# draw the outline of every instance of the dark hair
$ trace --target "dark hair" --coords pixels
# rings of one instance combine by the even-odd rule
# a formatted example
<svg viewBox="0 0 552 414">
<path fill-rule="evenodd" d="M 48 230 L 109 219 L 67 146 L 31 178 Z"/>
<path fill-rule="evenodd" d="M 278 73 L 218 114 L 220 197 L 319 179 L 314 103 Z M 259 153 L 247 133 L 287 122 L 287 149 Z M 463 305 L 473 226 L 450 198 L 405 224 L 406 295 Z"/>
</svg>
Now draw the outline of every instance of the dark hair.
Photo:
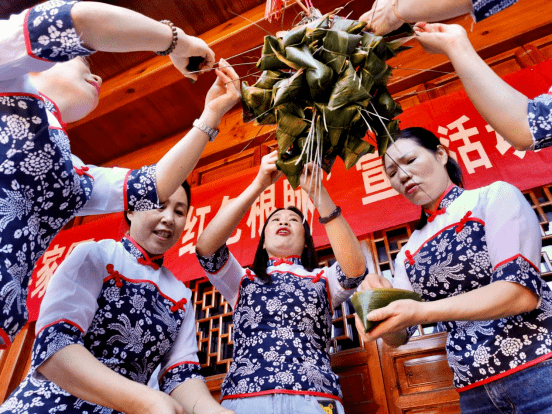
<svg viewBox="0 0 552 414">
<path fill-rule="evenodd" d="M 305 238 L 305 247 L 302 252 L 301 257 L 302 264 L 307 270 L 311 271 L 317 267 L 318 267 L 318 260 L 309 226 L 307 220 L 305 220 L 302 212 L 294 206 L 289 206 L 289 207 L 277 209 L 269 215 L 262 229 L 259 242 L 251 268 L 259 279 L 266 283 L 271 283 L 272 279 L 266 272 L 267 264 L 269 257 L 267 252 L 263 247 L 265 239 L 265 229 L 271 217 L 277 212 L 286 209 L 292 211 L 300 216 L 304 228 Z"/>
<path fill-rule="evenodd" d="M 188 207 L 188 211 L 191 205 L 191 189 L 189 184 L 186 180 L 181 185 L 184 189 L 187 197 Z M 124 219 L 130 229 L 131 223 L 131 222 L 128 218 L 128 212 L 124 210 Z"/>
<path fill-rule="evenodd" d="M 427 129 L 420 127 L 412 127 L 401 130 L 399 134 L 393 138 L 395 142 L 401 139 L 410 139 L 416 142 L 420 146 L 435 154 L 442 145 L 437 136 Z M 449 155 L 447 150 L 448 159 L 445 167 L 449 177 L 453 183 L 463 188 L 464 186 L 462 172 L 457 162 Z M 427 222 L 427 218 L 422 208 L 421 218 L 416 225 L 417 230 L 423 228 Z"/>
</svg>

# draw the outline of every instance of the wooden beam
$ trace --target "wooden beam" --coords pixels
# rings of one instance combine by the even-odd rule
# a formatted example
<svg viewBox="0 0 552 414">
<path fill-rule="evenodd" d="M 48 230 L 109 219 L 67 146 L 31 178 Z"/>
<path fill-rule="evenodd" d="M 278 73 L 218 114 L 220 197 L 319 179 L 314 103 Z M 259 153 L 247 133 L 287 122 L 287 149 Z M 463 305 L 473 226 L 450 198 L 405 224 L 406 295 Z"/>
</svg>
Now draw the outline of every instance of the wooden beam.
<svg viewBox="0 0 552 414">
<path fill-rule="evenodd" d="M 97 108 L 87 117 L 69 125 L 69 129 L 84 124 L 163 88 L 183 80 L 183 76 L 172 64 L 168 57 L 155 57 L 104 82 L 100 96 L 100 102 Z M 293 3 L 286 8 L 281 21 L 274 21 L 270 23 L 264 19 L 265 6 L 261 5 L 199 36 L 208 43 L 218 58 L 223 57 L 227 58 L 244 52 L 262 44 L 264 36 L 292 26 L 300 9 Z M 347 4 L 347 0 L 318 0 L 316 5 L 324 13 L 330 12 L 336 8 Z M 355 17 L 369 9 L 372 1 L 362 2 L 353 2 L 345 9 L 345 13 L 352 12 Z M 260 56 L 260 50 L 255 53 Z"/>
</svg>

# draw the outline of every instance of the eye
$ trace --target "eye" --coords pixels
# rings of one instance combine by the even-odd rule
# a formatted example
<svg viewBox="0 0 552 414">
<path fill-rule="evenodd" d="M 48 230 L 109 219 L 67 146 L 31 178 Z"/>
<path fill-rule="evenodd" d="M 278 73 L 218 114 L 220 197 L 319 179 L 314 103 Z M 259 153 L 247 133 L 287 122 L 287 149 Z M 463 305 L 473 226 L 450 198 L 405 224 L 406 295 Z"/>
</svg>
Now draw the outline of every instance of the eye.
<svg viewBox="0 0 552 414">
<path fill-rule="evenodd" d="M 179 210 L 175 210 L 175 213 L 180 216 L 184 216 L 185 215 L 183 211 Z"/>
<path fill-rule="evenodd" d="M 407 161 L 407 164 L 409 164 L 413 163 L 416 159 L 416 157 L 414 157 L 410 159 Z"/>
<path fill-rule="evenodd" d="M 294 217 L 289 220 L 292 221 L 298 222 L 299 220 L 296 218 Z"/>
<path fill-rule="evenodd" d="M 389 171 L 388 175 L 390 178 L 394 177 L 396 175 L 396 171 L 394 170 L 390 172 Z"/>
</svg>

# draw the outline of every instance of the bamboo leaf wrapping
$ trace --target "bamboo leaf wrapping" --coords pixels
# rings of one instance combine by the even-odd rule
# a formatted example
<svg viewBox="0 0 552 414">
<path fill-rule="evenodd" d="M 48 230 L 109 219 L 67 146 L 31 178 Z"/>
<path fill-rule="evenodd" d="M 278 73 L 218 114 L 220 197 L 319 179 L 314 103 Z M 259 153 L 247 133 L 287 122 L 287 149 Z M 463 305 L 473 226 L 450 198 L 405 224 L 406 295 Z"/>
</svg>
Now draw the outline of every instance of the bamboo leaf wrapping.
<svg viewBox="0 0 552 414">
<path fill-rule="evenodd" d="M 376 148 L 363 139 L 369 130 L 373 132 L 379 153 L 383 155 L 393 135 L 399 132 L 399 123 L 394 118 L 401 113 L 401 108 L 393 99 L 387 90 L 386 85 L 391 75 L 391 69 L 385 61 L 406 49 L 403 45 L 413 34 L 411 27 L 407 25 L 384 37 L 362 32 L 367 23 L 328 15 L 323 18 L 287 32 L 282 37 L 266 36 L 257 67 L 263 71 L 257 82 L 250 87 L 245 81 L 242 85 L 243 118 L 245 122 L 253 120 L 260 124 L 277 124 L 276 135 L 278 142 L 278 168 L 285 174 L 294 189 L 299 185 L 299 179 L 305 162 L 312 158 L 313 150 L 322 155 L 321 166 L 328 174 L 337 156 L 341 157 L 347 169 L 352 167 L 366 152 L 373 152 Z"/>
</svg>

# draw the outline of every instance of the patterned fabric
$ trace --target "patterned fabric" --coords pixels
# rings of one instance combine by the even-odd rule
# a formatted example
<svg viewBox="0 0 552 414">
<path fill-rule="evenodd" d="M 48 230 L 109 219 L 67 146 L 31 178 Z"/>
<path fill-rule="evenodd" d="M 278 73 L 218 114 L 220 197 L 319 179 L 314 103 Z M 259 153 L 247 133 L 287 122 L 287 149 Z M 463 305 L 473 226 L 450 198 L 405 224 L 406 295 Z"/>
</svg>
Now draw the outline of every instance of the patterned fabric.
<svg viewBox="0 0 552 414">
<path fill-rule="evenodd" d="M 71 8 L 78 1 L 73 1 L 69 2 L 60 0 L 55 1 L 49 1 L 29 9 L 27 20 L 28 24 L 27 28 L 30 46 L 30 54 L 38 58 L 54 62 L 64 62 L 72 59 L 78 56 L 87 56 L 95 51 L 86 48 L 82 45 L 74 27 L 71 16 Z"/>
<path fill-rule="evenodd" d="M 472 0 L 473 8 L 472 14 L 476 22 L 478 22 L 499 12 L 516 3 L 519 0 Z"/>
<path fill-rule="evenodd" d="M 528 110 L 528 117 L 529 127 L 534 141 L 533 150 L 541 149 L 552 145 L 552 87 L 549 92 L 529 101 Z"/>
<path fill-rule="evenodd" d="M 160 386 L 163 391 L 170 392 L 185 381 L 194 378 L 203 379 L 197 359 L 193 312 L 186 298 L 191 299 L 191 292 L 164 268 L 154 271 L 148 266 L 140 266 L 134 258 L 142 257 L 131 242 L 117 243 L 107 240 L 99 243 L 89 243 L 79 246 L 58 269 L 46 296 L 37 325 L 37 330 L 45 323 L 43 319 L 55 318 L 65 314 L 69 319 L 60 319 L 44 326 L 39 332 L 35 340 L 30 371 L 23 382 L 0 408 L 0 413 L 41 413 L 60 412 L 83 413 L 114 413 L 115 411 L 76 398 L 37 372 L 37 367 L 57 352 L 70 344 L 80 344 L 102 363 L 117 373 L 131 380 L 147 384 L 158 364 L 165 366 L 175 360 L 171 368 L 167 368 Z M 72 295 L 75 288 L 64 280 L 75 272 L 82 273 L 87 267 L 86 261 L 94 262 L 93 270 L 82 275 L 75 280 L 79 287 L 84 286 L 86 277 L 94 279 L 99 289 L 97 297 L 87 288 L 76 296 L 70 296 L 71 302 L 67 303 L 66 294 Z M 91 316 L 82 328 L 70 319 L 85 321 L 87 313 Z M 52 296 L 61 297 L 64 303 L 58 305 Z M 168 297 L 161 289 L 172 294 L 173 298 Z M 176 303 L 184 304 L 175 308 Z M 127 271 L 137 272 L 130 275 Z"/>
<path fill-rule="evenodd" d="M 499 246 L 499 239 L 516 246 L 519 239 L 527 237 L 527 245 L 534 236 L 540 240 L 538 224 L 530 207 L 520 193 L 518 200 L 510 196 L 514 193 L 501 182 L 483 189 L 463 192 L 454 187 L 441 202 L 439 208 L 446 208 L 447 214 L 439 218 L 440 222 L 429 223 L 421 230 L 414 233 L 397 258 L 401 263 L 396 278 L 400 279 L 403 269 L 411 288 L 427 301 L 437 300 L 458 295 L 500 281 L 508 281 L 526 287 L 543 299 L 539 308 L 531 312 L 506 318 L 484 321 L 447 321 L 440 324 L 448 333 L 446 348 L 449 362 L 454 374 L 454 385 L 461 391 L 491 380 L 500 374 L 507 375 L 509 371 L 523 364 L 531 364 L 552 356 L 552 291 L 542 279 L 538 270 L 523 254 L 532 255 L 531 260 L 540 259 L 540 246 L 499 261 L 496 255 L 509 248 L 506 244 Z M 495 194 L 502 198 L 501 202 L 509 206 L 512 213 L 501 207 L 494 211 Z M 529 219 L 527 223 L 522 220 L 526 214 Z M 515 232 L 519 229 L 521 233 L 515 237 Z M 527 204 L 518 209 L 521 202 Z"/>
<path fill-rule="evenodd" d="M 61 228 L 79 212 L 87 212 L 88 205 L 100 206 L 93 212 L 100 213 L 123 210 L 123 178 L 127 170 L 106 169 L 95 181 L 82 165 L 74 165 L 74 157 L 56 105 L 44 96 L 39 96 L 34 89 L 21 93 L 21 84 L 32 85 L 22 74 L 19 78 L 4 82 L 0 91 L 0 337 L 9 344 L 28 319 L 26 304 L 28 285 L 34 266 Z M 79 55 L 91 54 L 89 50 L 82 47 L 73 27 L 70 12 L 73 3 L 55 0 L 37 5 L 26 13 L 27 18 L 21 27 L 14 23 L 2 26 L 1 31 L 22 31 L 32 50 L 26 51 L 37 59 L 29 58 L 34 62 L 45 63 L 37 60 L 65 61 Z M 157 208 L 157 197 L 155 185 L 155 165 L 131 172 L 126 183 L 127 208 L 133 210 Z M 13 72 L 19 75 L 22 69 L 19 65 L 32 63 L 16 56 L 15 61 L 2 61 L 2 69 L 8 71 L 13 65 Z M 16 46 L 0 44 L 10 52 Z M 0 338 L 0 348 L 7 346 Z M 2 59 L 12 55 L 6 52 Z M 24 52 L 25 43 L 19 46 Z"/>
<path fill-rule="evenodd" d="M 169 394 L 178 386 L 184 382 L 189 379 L 199 379 L 205 382 L 205 378 L 200 374 L 200 367 L 199 363 L 184 363 L 172 368 L 168 370 L 163 376 L 160 382 L 160 389 L 164 392 Z"/>
<path fill-rule="evenodd" d="M 121 240 L 121 242 L 125 248 L 130 254 L 136 258 L 138 263 L 152 267 L 156 270 L 162 266 L 164 261 L 164 256 L 160 255 L 151 257 L 128 235 Z"/>
<path fill-rule="evenodd" d="M 198 256 L 212 283 L 234 306 L 233 361 L 222 385 L 221 394 L 223 399 L 246 397 L 253 393 L 257 395 L 284 392 L 291 394 L 308 394 L 338 399 L 342 397 L 338 376 L 332 372 L 329 354 L 332 322 L 332 309 L 352 294 L 365 276 L 348 280 L 337 263 L 331 267 L 309 271 L 302 266 L 299 257 L 269 260 L 267 270 L 272 279 L 272 283 L 264 283 L 248 269 L 243 269 L 229 252 L 226 246 L 222 247 L 209 258 Z"/>
</svg>

